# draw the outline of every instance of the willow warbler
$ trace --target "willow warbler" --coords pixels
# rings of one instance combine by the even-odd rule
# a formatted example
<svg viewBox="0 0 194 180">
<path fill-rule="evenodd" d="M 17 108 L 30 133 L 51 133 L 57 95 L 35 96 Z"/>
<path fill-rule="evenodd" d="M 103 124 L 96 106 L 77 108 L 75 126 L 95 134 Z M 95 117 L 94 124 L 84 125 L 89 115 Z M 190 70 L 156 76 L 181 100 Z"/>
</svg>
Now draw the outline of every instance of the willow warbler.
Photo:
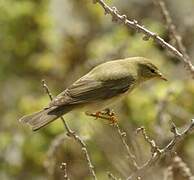
<svg viewBox="0 0 194 180">
<path fill-rule="evenodd" d="M 143 57 L 131 57 L 133 58 L 120 59 L 106 62 L 97 66 L 85 75 L 76 81 L 70 86 L 52 100 L 49 105 L 42 110 L 29 115 L 23 117 L 18 121 L 29 124 L 32 128 L 32 130 L 37 130 L 55 120 L 61 116 L 75 109 L 83 107 L 88 111 L 98 111 L 109 106 L 113 102 L 132 91 L 135 87 L 147 80 L 155 78 L 166 80 L 156 66 L 151 63 L 150 60 Z"/>
</svg>

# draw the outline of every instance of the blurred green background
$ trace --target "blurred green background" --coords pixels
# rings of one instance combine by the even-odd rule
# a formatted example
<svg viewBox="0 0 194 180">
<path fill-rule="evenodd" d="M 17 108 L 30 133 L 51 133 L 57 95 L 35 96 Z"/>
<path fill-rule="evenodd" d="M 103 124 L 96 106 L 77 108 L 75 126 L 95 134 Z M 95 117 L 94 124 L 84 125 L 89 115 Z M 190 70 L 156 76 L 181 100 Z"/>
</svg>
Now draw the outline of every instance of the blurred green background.
<svg viewBox="0 0 194 180">
<path fill-rule="evenodd" d="M 143 41 L 142 36 L 123 26 L 112 22 L 110 16 L 105 16 L 101 6 L 93 4 L 91 0 L 0 0 L 0 106 L 0 180 L 15 180 L 26 179 L 30 180 L 63 179 L 63 173 L 60 169 L 61 162 L 66 162 L 69 175 L 71 179 L 90 179 L 87 164 L 78 144 L 68 137 L 64 137 L 64 128 L 60 120 L 37 132 L 32 132 L 29 128 L 19 124 L 18 119 L 22 116 L 40 109 L 50 102 L 41 85 L 41 79 L 45 79 L 54 95 L 58 93 L 97 64 L 113 59 L 136 56 L 144 56 L 153 60 L 169 80 L 168 83 L 152 81 L 146 83 L 127 97 L 122 103 L 117 104 L 114 108 L 120 119 L 119 124 L 127 133 L 127 140 L 132 150 L 137 156 L 140 165 L 150 156 L 150 149 L 141 137 L 135 134 L 136 127 L 145 126 L 151 137 L 153 137 L 159 145 L 163 146 L 172 136 L 169 129 L 170 122 L 174 121 L 179 127 L 183 127 L 189 123 L 194 113 L 194 82 L 177 58 L 151 41 Z M 65 118 L 70 126 L 85 140 L 99 179 L 108 179 L 106 172 L 110 171 L 123 178 L 127 177 L 131 171 L 127 160 L 125 151 L 114 128 L 105 122 L 85 116 L 83 112 L 75 112 L 66 115 Z M 156 32 L 168 42 L 175 44 L 170 39 L 159 10 L 153 5 L 151 0 L 106 0 L 108 4 L 115 7 L 132 19 L 136 19 L 151 30 Z M 190 55 L 194 58 L 194 1 L 168 0 L 167 4 Z M 194 137 L 190 134 L 178 147 L 177 152 L 194 172 Z M 154 173 L 144 178 L 162 180 L 164 171 L 170 162 L 170 158 L 160 162 L 154 169 Z M 163 100 L 167 102 L 161 116 L 158 112 L 160 104 Z"/>
</svg>

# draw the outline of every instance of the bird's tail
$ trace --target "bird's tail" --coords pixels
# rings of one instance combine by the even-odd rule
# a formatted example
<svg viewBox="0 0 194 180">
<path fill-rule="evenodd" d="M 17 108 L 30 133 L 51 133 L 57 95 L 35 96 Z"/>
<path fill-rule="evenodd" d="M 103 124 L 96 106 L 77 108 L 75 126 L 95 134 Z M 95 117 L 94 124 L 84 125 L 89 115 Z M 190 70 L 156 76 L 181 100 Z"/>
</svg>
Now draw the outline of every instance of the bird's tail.
<svg viewBox="0 0 194 180">
<path fill-rule="evenodd" d="M 27 115 L 18 120 L 20 121 L 18 122 L 24 123 L 30 125 L 33 131 L 35 131 L 41 128 L 55 120 L 60 117 L 64 114 L 72 110 L 72 107 L 68 106 L 66 107 L 53 107 L 46 109 L 44 109 L 38 112 L 36 112 L 30 115 Z"/>
</svg>

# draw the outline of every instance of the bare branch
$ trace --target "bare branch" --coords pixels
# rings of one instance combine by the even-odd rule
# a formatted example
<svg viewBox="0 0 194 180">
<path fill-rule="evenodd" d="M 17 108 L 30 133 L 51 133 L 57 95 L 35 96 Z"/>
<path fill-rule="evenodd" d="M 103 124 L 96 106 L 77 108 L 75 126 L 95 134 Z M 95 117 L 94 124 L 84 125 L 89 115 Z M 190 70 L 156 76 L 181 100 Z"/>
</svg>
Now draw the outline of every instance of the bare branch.
<svg viewBox="0 0 194 180">
<path fill-rule="evenodd" d="M 133 167 L 134 170 L 137 170 L 139 168 L 137 164 L 137 161 L 135 156 L 130 150 L 125 138 L 126 136 L 126 132 L 124 132 L 124 131 L 120 129 L 119 125 L 116 123 L 114 126 L 116 129 L 119 135 L 126 150 L 128 156 L 128 160 L 129 158 L 132 162 L 131 163 Z"/>
<path fill-rule="evenodd" d="M 136 20 L 132 20 L 127 19 L 127 16 L 123 14 L 124 15 L 119 14 L 119 13 L 116 7 L 110 7 L 102 0 L 93 0 L 93 3 L 97 3 L 101 5 L 105 12 L 105 16 L 106 14 L 110 14 L 112 17 L 112 21 L 116 22 L 120 22 L 124 24 L 129 28 L 131 28 L 135 30 L 139 33 L 143 33 L 144 35 L 143 40 L 148 40 L 151 38 L 158 44 L 159 44 L 164 48 L 165 48 L 172 53 L 179 59 L 183 62 L 187 70 L 192 74 L 192 78 L 194 78 L 194 67 L 191 62 L 189 58 L 184 54 L 183 50 L 182 53 L 173 46 L 172 45 L 168 43 L 154 32 L 151 31 L 146 28 L 138 23 Z"/>
<path fill-rule="evenodd" d="M 194 120 L 191 120 L 191 122 L 189 126 L 181 133 L 180 133 L 175 125 L 176 124 L 172 124 L 171 131 L 174 135 L 174 136 L 172 139 L 165 147 L 161 148 L 158 146 L 156 144 L 154 140 L 150 139 L 145 130 L 143 127 L 138 129 L 137 131 L 142 133 L 143 136 L 146 142 L 148 142 L 151 148 L 151 152 L 152 154 L 150 159 L 135 171 L 132 173 L 133 174 L 126 179 L 129 180 L 134 179 L 145 174 L 147 170 L 148 171 L 150 167 L 154 165 L 161 157 L 165 156 L 169 153 L 172 153 L 172 151 L 174 148 L 178 143 L 181 140 L 187 135 L 194 129 Z"/>
<path fill-rule="evenodd" d="M 63 172 L 63 174 L 64 180 L 70 180 L 67 173 L 67 164 L 66 163 L 62 163 L 60 167 Z"/>
<path fill-rule="evenodd" d="M 44 79 L 42 81 L 42 85 L 45 91 L 48 95 L 51 101 L 53 100 L 53 96 L 51 92 Z M 71 131 L 64 119 L 63 117 L 59 118 L 61 119 L 64 125 L 66 130 L 67 130 L 68 133 L 73 133 L 73 131 Z"/>
<path fill-rule="evenodd" d="M 187 54 L 185 46 L 183 45 L 182 38 L 178 32 L 177 33 L 177 29 L 174 23 L 173 22 L 172 17 L 171 17 L 168 9 L 165 2 L 162 0 L 153 0 L 154 4 L 159 8 L 165 21 L 165 22 L 170 34 L 170 37 L 174 40 L 175 40 L 176 45 L 177 47 L 186 58 L 187 56 L 188 61 L 191 61 L 188 54 Z"/>
<path fill-rule="evenodd" d="M 151 149 L 151 152 L 154 157 L 155 152 L 156 153 L 161 153 L 159 148 L 156 144 L 154 140 L 150 139 L 150 137 L 148 136 L 144 127 L 139 128 L 137 129 L 137 133 L 140 133 L 141 132 L 146 142 L 150 145 Z"/>
<path fill-rule="evenodd" d="M 119 179 L 112 174 L 111 172 L 107 172 L 108 178 L 111 180 L 121 180 L 119 177 Z"/>
<path fill-rule="evenodd" d="M 94 166 L 93 166 L 88 152 L 87 147 L 85 143 L 81 138 L 81 137 L 77 135 L 74 131 L 71 130 L 65 121 L 65 120 L 62 116 L 61 119 L 67 132 L 67 136 L 68 136 L 74 139 L 82 148 L 82 150 L 88 165 L 90 174 L 93 179 L 96 180 L 97 180 L 97 178 L 94 170 Z M 46 80 L 42 80 L 43 87 L 50 98 L 52 101 L 53 97 L 50 90 L 45 81 Z"/>
</svg>

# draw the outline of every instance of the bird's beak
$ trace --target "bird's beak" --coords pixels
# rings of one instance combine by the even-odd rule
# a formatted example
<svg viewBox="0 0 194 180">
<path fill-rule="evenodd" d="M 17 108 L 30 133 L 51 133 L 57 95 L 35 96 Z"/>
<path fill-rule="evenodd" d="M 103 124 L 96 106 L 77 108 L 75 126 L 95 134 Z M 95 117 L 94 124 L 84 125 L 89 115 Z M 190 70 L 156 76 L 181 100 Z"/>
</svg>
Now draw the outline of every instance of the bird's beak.
<svg viewBox="0 0 194 180">
<path fill-rule="evenodd" d="M 160 79 L 164 80 L 165 81 L 169 81 L 162 75 L 163 74 L 159 72 L 158 74 Z"/>
</svg>

